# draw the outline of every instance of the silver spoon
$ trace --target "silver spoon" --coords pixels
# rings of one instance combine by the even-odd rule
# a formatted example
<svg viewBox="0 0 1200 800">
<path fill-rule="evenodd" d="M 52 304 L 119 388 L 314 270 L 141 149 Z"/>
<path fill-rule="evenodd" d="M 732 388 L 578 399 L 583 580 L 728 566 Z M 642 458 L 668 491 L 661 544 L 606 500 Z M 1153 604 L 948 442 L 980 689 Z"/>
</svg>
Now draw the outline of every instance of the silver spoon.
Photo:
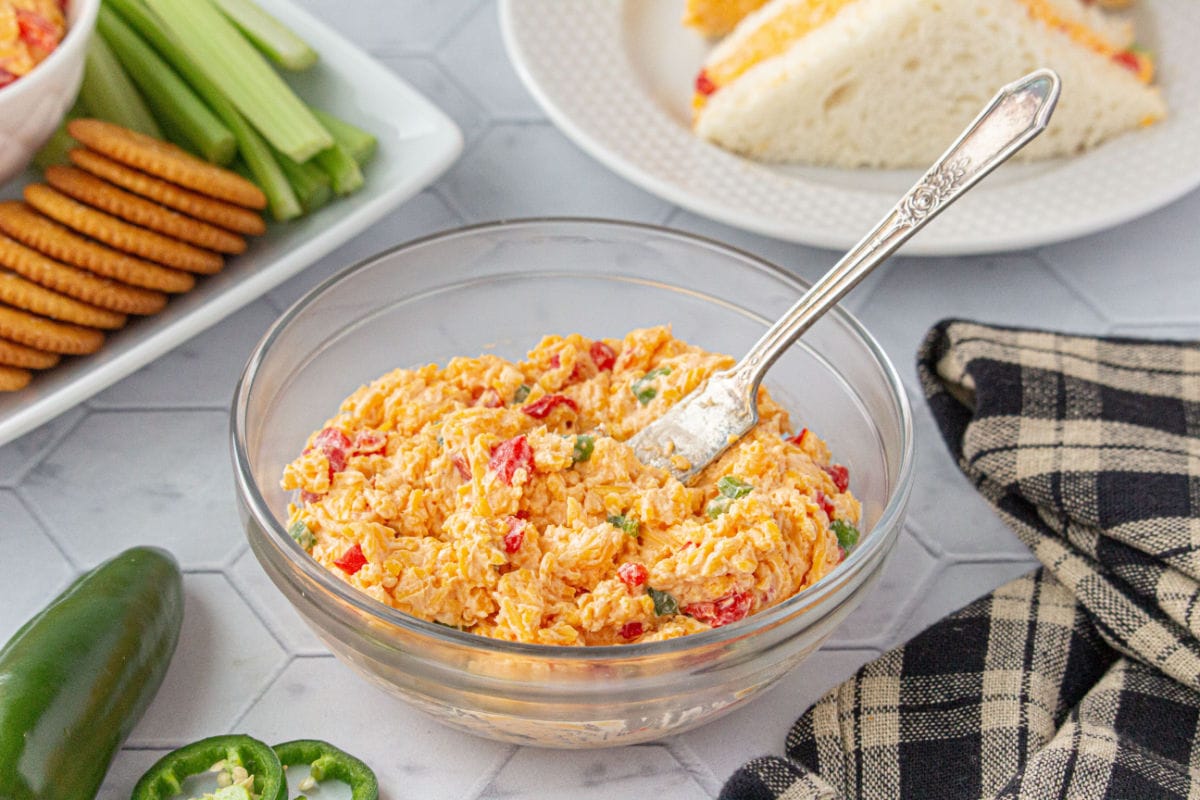
<svg viewBox="0 0 1200 800">
<path fill-rule="evenodd" d="M 732 369 L 717 373 L 628 441 L 641 462 L 666 470 L 685 484 L 754 426 L 758 419 L 757 390 L 765 373 L 786 348 L 867 275 L 938 214 L 1044 130 L 1057 103 L 1062 85 L 1058 75 L 1049 69 L 1040 69 L 1003 88 L 946 152 L 900 200 L 879 224 L 788 310 Z"/>
</svg>

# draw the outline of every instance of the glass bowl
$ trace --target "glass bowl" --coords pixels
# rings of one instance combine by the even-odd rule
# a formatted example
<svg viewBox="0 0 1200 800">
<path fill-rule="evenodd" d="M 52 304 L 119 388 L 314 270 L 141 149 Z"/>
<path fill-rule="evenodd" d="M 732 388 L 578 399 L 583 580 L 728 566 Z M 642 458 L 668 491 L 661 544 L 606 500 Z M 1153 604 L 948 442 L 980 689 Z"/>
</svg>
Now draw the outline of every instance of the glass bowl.
<svg viewBox="0 0 1200 800">
<path fill-rule="evenodd" d="M 713 351 L 741 355 L 802 292 L 805 284 L 776 266 L 713 241 L 656 227 L 600 220 L 543 219 L 472 226 L 414 241 L 344 270 L 302 298 L 276 322 L 252 354 L 238 386 L 232 413 L 232 448 L 241 514 L 253 551 L 268 575 L 335 655 L 370 680 L 454 727 L 497 740 L 553 747 L 609 746 L 651 740 L 701 724 L 749 700 L 809 656 L 860 602 L 897 539 L 911 480 L 913 455 L 911 414 L 900 379 L 880 348 L 852 317 L 838 308 L 825 316 L 773 366 L 764 384 L 792 415 L 793 427 L 809 427 L 828 442 L 836 460 L 849 466 L 852 490 L 863 503 L 862 541 L 829 576 L 793 597 L 734 624 L 665 641 L 598 647 L 566 647 L 505 642 L 423 621 L 376 602 L 320 566 L 285 532 L 288 494 L 279 487 L 282 470 L 354 389 L 391 370 L 488 352 L 518 360 L 547 333 L 619 338 L 631 329 L 669 323 L 677 337 Z"/>
</svg>

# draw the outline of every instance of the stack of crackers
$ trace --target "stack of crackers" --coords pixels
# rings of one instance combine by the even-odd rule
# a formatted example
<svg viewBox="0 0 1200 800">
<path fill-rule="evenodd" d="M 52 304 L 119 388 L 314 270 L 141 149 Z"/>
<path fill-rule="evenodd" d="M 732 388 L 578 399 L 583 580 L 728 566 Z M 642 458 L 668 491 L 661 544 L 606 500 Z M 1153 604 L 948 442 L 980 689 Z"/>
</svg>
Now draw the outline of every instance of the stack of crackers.
<svg viewBox="0 0 1200 800">
<path fill-rule="evenodd" d="M 100 348 L 107 332 L 122 328 L 130 315 L 151 315 L 165 308 L 170 295 L 191 290 L 198 276 L 211 275 L 223 269 L 225 256 L 243 252 L 247 237 L 266 231 L 261 211 L 268 202 L 261 189 L 236 173 L 201 160 L 175 146 L 104 121 L 79 118 L 68 123 L 67 130 L 83 147 L 69 151 L 71 166 L 52 166 L 45 171 L 46 183 L 26 186 L 23 201 L 0 202 L 0 391 L 16 391 L 28 385 L 33 371 L 51 368 L 65 355 L 86 355 Z"/>
</svg>

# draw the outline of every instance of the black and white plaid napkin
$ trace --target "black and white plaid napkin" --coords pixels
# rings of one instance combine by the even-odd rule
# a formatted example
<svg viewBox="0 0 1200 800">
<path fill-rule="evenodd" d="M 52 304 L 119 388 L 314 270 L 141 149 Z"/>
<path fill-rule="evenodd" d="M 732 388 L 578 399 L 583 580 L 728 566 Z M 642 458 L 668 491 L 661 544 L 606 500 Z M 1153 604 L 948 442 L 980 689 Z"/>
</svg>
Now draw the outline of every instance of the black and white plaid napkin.
<svg viewBox="0 0 1200 800">
<path fill-rule="evenodd" d="M 962 469 L 1044 566 L 996 590 L 866 666 L 821 699 L 794 724 L 786 741 L 786 758 L 764 757 L 747 763 L 725 783 L 722 800 L 782 798 L 1200 798 L 1200 344 L 1092 338 L 951 321 L 935 326 L 921 347 L 918 366 L 928 403 Z"/>
</svg>

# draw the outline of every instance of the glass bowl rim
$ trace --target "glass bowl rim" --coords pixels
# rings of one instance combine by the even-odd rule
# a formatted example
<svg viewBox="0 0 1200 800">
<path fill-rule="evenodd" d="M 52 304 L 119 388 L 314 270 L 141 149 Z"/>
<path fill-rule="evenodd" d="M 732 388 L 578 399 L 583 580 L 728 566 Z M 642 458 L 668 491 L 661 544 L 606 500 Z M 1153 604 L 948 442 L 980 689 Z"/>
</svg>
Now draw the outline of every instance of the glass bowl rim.
<svg viewBox="0 0 1200 800">
<path fill-rule="evenodd" d="M 412 616 L 372 598 L 321 567 L 279 524 L 254 480 L 245 444 L 247 399 L 261 364 L 282 332 L 314 302 L 335 285 L 382 260 L 444 240 L 485 233 L 541 226 L 592 226 L 642 232 L 712 249 L 798 289 L 797 299 L 810 283 L 760 256 L 706 236 L 649 223 L 597 217 L 567 216 L 537 216 L 486 221 L 447 228 L 399 243 L 342 268 L 306 292 L 274 321 L 254 348 L 237 383 L 230 413 L 230 438 L 237 491 L 261 530 L 270 531 L 269 542 L 284 554 L 298 571 L 325 591 L 377 621 L 450 645 L 500 655 L 587 662 L 626 661 L 681 654 L 742 639 L 748 639 L 798 613 L 797 606 L 818 605 L 843 584 L 838 578 L 849 578 L 860 572 L 888 537 L 864 535 L 864 545 L 856 548 L 824 578 L 783 601 L 736 623 L 665 640 L 627 644 L 572 646 L 509 641 L 472 633 Z M 911 488 L 915 456 L 912 413 L 906 390 L 895 367 L 875 338 L 840 304 L 826 313 L 836 316 L 860 340 L 879 367 L 900 415 L 900 461 L 892 491 L 873 529 L 885 532 L 898 525 Z"/>
</svg>

